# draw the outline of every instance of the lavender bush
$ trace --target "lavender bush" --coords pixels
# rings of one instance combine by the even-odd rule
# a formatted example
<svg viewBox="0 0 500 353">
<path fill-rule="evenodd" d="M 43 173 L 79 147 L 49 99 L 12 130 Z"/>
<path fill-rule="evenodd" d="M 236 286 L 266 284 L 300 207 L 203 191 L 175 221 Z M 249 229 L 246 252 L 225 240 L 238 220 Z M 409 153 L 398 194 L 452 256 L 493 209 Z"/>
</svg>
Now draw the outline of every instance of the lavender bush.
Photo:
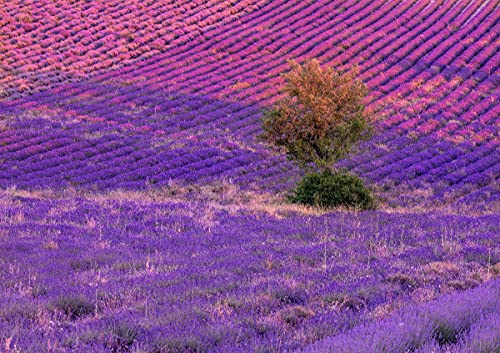
<svg viewBox="0 0 500 353">
<path fill-rule="evenodd" d="M 38 193 L 10 190 L 1 193 L 0 208 L 1 308 L 0 312 L 1 344 L 12 350 L 46 352 L 49 344 L 58 346 L 59 351 L 86 352 L 134 351 L 139 352 L 205 352 L 292 351 L 360 324 L 374 327 L 373 336 L 388 341 L 386 324 L 369 322 L 388 316 L 404 304 L 421 303 L 451 292 L 473 288 L 499 275 L 499 266 L 470 255 L 472 249 L 489 249 L 492 258 L 499 258 L 499 217 L 491 215 L 471 217 L 433 213 L 341 212 L 307 215 L 303 209 L 240 200 L 227 190 L 224 203 L 198 197 L 188 193 L 174 201 L 162 194 L 114 192 L 107 194 Z M 446 309 L 431 312 L 434 319 L 424 326 L 425 308 L 402 315 L 414 317 L 402 330 L 401 341 L 392 339 L 394 345 L 414 339 L 425 345 L 433 333 L 443 341 L 460 342 L 465 331 L 482 341 L 484 323 L 477 318 L 493 313 L 491 307 L 498 298 L 498 286 L 493 282 L 465 297 L 456 305 L 444 298 L 437 307 Z M 398 319 L 388 319 L 389 327 Z M 346 334 L 352 340 L 359 336 Z"/>
<path fill-rule="evenodd" d="M 447 352 L 496 352 L 500 347 L 500 330 L 498 324 L 499 311 L 498 306 L 500 298 L 500 283 L 497 279 L 484 286 L 458 294 L 447 295 L 431 303 L 410 308 L 406 308 L 401 312 L 379 322 L 361 325 L 345 333 L 322 340 L 299 352 L 341 352 L 345 353 L 364 352 L 428 352 L 432 351 Z"/>
</svg>

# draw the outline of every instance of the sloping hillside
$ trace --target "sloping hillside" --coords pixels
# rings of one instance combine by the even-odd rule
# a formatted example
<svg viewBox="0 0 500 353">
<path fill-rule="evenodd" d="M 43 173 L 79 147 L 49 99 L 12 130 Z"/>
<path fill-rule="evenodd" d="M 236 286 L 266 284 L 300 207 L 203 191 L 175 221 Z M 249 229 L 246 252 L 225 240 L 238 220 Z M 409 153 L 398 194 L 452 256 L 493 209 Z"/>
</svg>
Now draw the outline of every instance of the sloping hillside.
<svg viewBox="0 0 500 353">
<path fill-rule="evenodd" d="M 317 0 L 209 0 L 187 1 L 16 0 L 0 2 L 0 352 L 202 353 L 223 352 L 361 352 L 387 350 L 391 352 L 498 352 L 500 345 L 498 291 L 500 268 L 500 118 L 500 9 L 497 1 L 461 0 Z M 375 136 L 338 164 L 365 179 L 379 199 L 380 210 L 367 212 L 323 211 L 286 204 L 283 196 L 303 174 L 283 153 L 260 140 L 262 111 L 278 99 L 290 58 L 300 62 L 311 58 L 341 70 L 357 65 L 360 77 L 371 90 L 365 103 L 376 128 Z"/>
<path fill-rule="evenodd" d="M 374 2 L 296 1 L 238 2 L 231 6 L 217 2 L 191 3 L 116 3 L 106 7 L 77 2 L 70 6 L 63 1 L 60 6 L 51 2 L 44 5 L 51 16 L 41 16 L 39 10 L 31 10 L 22 2 L 3 5 L 5 29 L 15 29 L 5 37 L 4 62 L 5 97 L 0 106 L 2 116 L 0 185 L 33 188 L 71 186 L 106 188 L 138 188 L 167 183 L 169 179 L 203 182 L 223 178 L 242 186 L 280 191 L 292 186 L 299 172 L 280 155 L 272 154 L 256 138 L 260 130 L 261 110 L 276 99 L 281 74 L 288 69 L 287 60 L 317 57 L 321 62 L 341 69 L 356 64 L 371 91 L 367 104 L 379 129 L 377 137 L 362 146 L 358 154 L 340 164 L 367 179 L 392 206 L 438 205 L 461 204 L 474 207 L 498 202 L 499 146 L 499 96 L 498 9 L 495 1 L 378 1 Z M 113 30 L 135 38 L 130 41 L 109 38 L 106 45 L 101 44 Z M 54 82 L 46 77 L 65 72 L 72 77 Z M 146 17 L 140 30 L 134 23 Z"/>
</svg>

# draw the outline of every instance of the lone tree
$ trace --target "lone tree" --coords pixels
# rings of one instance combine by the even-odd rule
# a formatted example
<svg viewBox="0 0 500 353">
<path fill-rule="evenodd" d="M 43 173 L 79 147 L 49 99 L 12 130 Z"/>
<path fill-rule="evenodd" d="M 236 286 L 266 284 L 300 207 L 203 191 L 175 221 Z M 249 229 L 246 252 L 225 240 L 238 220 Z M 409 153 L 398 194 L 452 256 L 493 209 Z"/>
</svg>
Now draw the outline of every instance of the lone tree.
<svg viewBox="0 0 500 353">
<path fill-rule="evenodd" d="M 355 78 L 357 71 L 353 70 L 345 73 L 339 73 L 332 68 L 322 69 L 317 60 L 313 59 L 301 65 L 291 60 L 291 71 L 284 76 L 286 83 L 284 90 L 285 96 L 271 109 L 265 112 L 263 124 L 264 136 L 271 142 L 286 149 L 289 156 L 297 161 L 304 168 L 309 168 L 312 162 L 322 173 L 309 173 L 300 181 L 291 200 L 297 203 L 327 207 L 345 206 L 366 209 L 375 207 L 370 191 L 365 188 L 361 179 L 344 171 L 334 171 L 334 163 L 347 155 L 357 142 L 369 138 L 372 130 L 368 119 L 364 113 L 363 100 L 368 91 L 365 85 Z"/>
<path fill-rule="evenodd" d="M 330 169 L 336 161 L 346 156 L 356 142 L 369 138 L 371 129 L 368 120 L 364 113 L 363 100 L 367 93 L 367 87 L 360 81 L 355 79 L 356 69 L 342 74 L 332 68 L 322 69 L 317 60 L 313 59 L 305 62 L 302 66 L 291 60 L 291 71 L 284 76 L 286 83 L 284 90 L 286 94 L 282 100 L 278 101 L 274 108 L 266 112 L 263 124 L 265 137 L 271 142 L 286 148 L 288 154 L 304 167 L 312 162 L 322 170 Z"/>
</svg>

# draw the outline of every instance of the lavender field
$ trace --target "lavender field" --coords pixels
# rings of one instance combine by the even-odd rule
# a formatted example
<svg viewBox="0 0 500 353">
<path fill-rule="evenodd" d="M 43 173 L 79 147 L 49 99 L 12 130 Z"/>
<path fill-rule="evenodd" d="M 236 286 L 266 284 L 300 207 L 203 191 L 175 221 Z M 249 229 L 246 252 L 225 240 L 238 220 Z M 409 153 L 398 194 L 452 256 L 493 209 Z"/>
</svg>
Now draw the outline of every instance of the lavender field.
<svg viewBox="0 0 500 353">
<path fill-rule="evenodd" d="M 133 352 L 137 353 L 282 352 L 432 352 L 500 353 L 500 99 L 499 6 L 498 1 L 365 0 L 123 1 L 12 1 L 0 3 L 0 352 Z M 287 204 L 285 196 L 304 173 L 281 152 L 260 139 L 262 113 L 281 97 L 282 74 L 289 70 L 288 60 L 302 61 L 310 58 L 342 70 L 355 65 L 370 91 L 365 104 L 375 126 L 374 138 L 359 145 L 352 155 L 336 164 L 364 179 L 377 196 L 377 211 L 320 210 Z"/>
</svg>

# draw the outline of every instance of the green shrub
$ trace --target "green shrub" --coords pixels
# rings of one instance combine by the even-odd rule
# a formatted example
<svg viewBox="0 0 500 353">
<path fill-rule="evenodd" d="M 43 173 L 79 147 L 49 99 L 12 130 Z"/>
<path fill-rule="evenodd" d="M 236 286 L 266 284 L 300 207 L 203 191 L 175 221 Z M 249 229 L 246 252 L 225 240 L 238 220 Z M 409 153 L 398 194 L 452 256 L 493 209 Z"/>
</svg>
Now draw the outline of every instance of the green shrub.
<svg viewBox="0 0 500 353">
<path fill-rule="evenodd" d="M 299 288 L 291 289 L 293 288 L 281 288 L 274 292 L 274 297 L 277 299 L 279 304 L 284 306 L 291 305 L 304 305 L 307 301 L 307 296 L 305 291 Z"/>
<path fill-rule="evenodd" d="M 449 322 L 436 320 L 434 329 L 433 336 L 439 344 L 441 346 L 452 344 L 456 344 L 458 341 L 458 337 L 460 333 L 459 329 Z"/>
<path fill-rule="evenodd" d="M 94 311 L 94 305 L 83 297 L 75 296 L 60 296 L 54 303 L 54 307 L 59 310 L 65 313 L 70 319 L 74 320 L 91 313 Z"/>
<path fill-rule="evenodd" d="M 309 173 L 301 180 L 290 199 L 292 202 L 306 205 L 317 206 L 324 208 L 332 208 L 341 206 L 365 210 L 374 208 L 375 204 L 370 192 L 364 185 L 363 181 L 358 177 L 343 171 L 338 171 L 334 173 L 327 171 L 320 173 Z"/>
<path fill-rule="evenodd" d="M 110 338 L 106 345 L 114 353 L 127 352 L 136 340 L 138 333 L 138 327 L 131 325 L 127 323 L 120 323 L 112 327 L 111 337 Z"/>
</svg>

